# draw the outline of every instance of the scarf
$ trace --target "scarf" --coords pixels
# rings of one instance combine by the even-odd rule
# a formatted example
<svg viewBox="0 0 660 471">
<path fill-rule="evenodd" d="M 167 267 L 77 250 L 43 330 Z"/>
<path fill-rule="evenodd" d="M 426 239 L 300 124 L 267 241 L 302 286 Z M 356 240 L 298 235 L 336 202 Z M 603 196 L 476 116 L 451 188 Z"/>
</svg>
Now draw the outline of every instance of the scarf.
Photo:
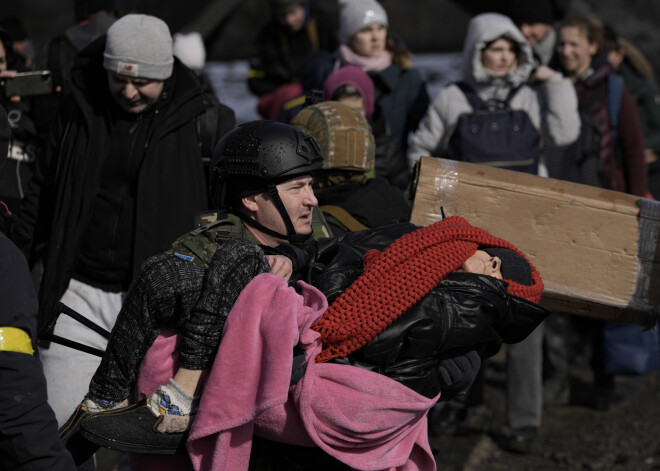
<svg viewBox="0 0 660 471">
<path fill-rule="evenodd" d="M 464 218 L 453 216 L 400 237 L 382 252 L 371 250 L 365 255 L 362 273 L 332 304 L 313 328 L 321 334 L 324 350 L 316 357 L 316 362 L 325 362 L 334 358 L 346 356 L 367 344 L 431 291 L 434 287 L 450 273 L 459 269 L 468 258 L 481 246 L 506 248 L 514 251 L 524 257 L 523 253 L 509 243 L 490 234 L 482 229 L 471 226 Z M 530 264 L 533 282 L 530 287 L 508 280 L 508 292 L 534 302 L 539 302 L 544 286 L 537 270 Z"/>
<path fill-rule="evenodd" d="M 388 50 L 375 57 L 368 57 L 357 54 L 349 47 L 343 43 L 339 48 L 339 55 L 343 64 L 347 64 L 360 66 L 367 72 L 379 72 L 390 66 L 392 62 L 392 55 Z"/>
</svg>

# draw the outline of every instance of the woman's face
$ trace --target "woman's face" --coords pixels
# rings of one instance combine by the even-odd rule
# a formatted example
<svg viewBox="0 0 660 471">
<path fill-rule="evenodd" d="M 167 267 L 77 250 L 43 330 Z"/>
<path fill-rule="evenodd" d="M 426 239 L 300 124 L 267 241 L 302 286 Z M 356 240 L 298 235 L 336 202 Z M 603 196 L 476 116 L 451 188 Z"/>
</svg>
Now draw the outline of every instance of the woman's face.
<svg viewBox="0 0 660 471">
<path fill-rule="evenodd" d="M 482 50 L 482 65 L 487 72 L 496 77 L 500 77 L 504 76 L 516 66 L 516 52 L 512 40 L 501 38 L 493 42 Z"/>
<path fill-rule="evenodd" d="M 366 57 L 375 57 L 379 55 L 386 49 L 387 28 L 381 24 L 373 24 L 357 32 L 349 41 L 348 46 L 358 55 Z"/>
<path fill-rule="evenodd" d="M 471 273 L 487 275 L 492 276 L 498 279 L 502 279 L 501 264 L 499 257 L 493 257 L 486 252 L 478 249 L 472 256 L 465 261 L 462 267 L 464 271 Z"/>
<path fill-rule="evenodd" d="M 598 45 L 589 41 L 585 33 L 579 28 L 575 26 L 565 26 L 559 32 L 559 36 L 557 44 L 557 51 L 559 59 L 566 73 L 572 78 L 579 78 L 591 65 L 592 57 L 597 51 Z"/>
</svg>

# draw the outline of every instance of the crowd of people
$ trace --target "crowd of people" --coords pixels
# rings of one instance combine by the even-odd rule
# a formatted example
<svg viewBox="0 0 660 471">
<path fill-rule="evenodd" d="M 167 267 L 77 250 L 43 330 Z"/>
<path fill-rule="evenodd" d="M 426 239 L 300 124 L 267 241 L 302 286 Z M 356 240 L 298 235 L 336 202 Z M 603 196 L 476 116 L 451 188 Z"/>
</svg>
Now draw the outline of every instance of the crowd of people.
<svg viewBox="0 0 660 471">
<path fill-rule="evenodd" d="M 0 90 L 29 70 L 50 70 L 52 91 L 15 95 L 0 93 L 0 290 L 0 397 L 4 398 L 0 420 L 0 459 L 7 469 L 96 469 L 99 446 L 121 451 L 121 466 L 136 469 L 385 469 L 408 466 L 436 469 L 428 438 L 429 428 L 450 430 L 483 395 L 483 363 L 507 343 L 507 427 L 497 438 L 501 447 L 513 452 L 530 452 L 542 425 L 543 404 L 568 401 L 570 334 L 582 335 L 592 344 L 593 408 L 608 408 L 617 382 L 603 365 L 603 322 L 548 311 L 538 305 L 543 287 L 541 275 L 518 248 L 454 215 L 422 229 L 410 223 L 412 171 L 421 156 L 449 158 L 576 182 L 650 198 L 660 189 L 660 106 L 650 64 L 634 46 L 590 15 L 559 15 L 549 2 L 510 1 L 510 11 L 475 15 L 466 29 L 461 80 L 446 85 L 432 98 L 405 42 L 390 29 L 387 10 L 376 0 L 340 0 L 337 16 L 310 0 L 271 0 L 272 18 L 259 35 L 246 80 L 264 120 L 238 123 L 234 111 L 222 103 L 204 74 L 205 48 L 200 33 L 175 32 L 156 16 L 115 11 L 112 2 L 77 2 L 76 23 L 34 55 L 27 55 L 23 36 L 0 20 Z M 83 316 L 89 323 L 61 313 L 68 309 Z"/>
</svg>

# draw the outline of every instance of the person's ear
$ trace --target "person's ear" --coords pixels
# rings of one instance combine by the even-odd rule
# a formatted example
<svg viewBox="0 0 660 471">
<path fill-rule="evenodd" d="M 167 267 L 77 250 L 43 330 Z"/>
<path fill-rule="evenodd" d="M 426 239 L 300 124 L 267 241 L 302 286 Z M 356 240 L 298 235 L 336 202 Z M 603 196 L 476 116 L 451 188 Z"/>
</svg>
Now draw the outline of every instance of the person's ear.
<svg viewBox="0 0 660 471">
<path fill-rule="evenodd" d="M 599 48 L 599 44 L 596 42 L 590 42 L 588 51 L 590 56 L 593 56 L 598 52 Z"/>
<path fill-rule="evenodd" d="M 243 205 L 248 211 L 253 212 L 257 212 L 259 205 L 257 201 L 257 198 L 261 196 L 260 194 L 254 194 L 242 198 L 241 200 Z"/>
</svg>

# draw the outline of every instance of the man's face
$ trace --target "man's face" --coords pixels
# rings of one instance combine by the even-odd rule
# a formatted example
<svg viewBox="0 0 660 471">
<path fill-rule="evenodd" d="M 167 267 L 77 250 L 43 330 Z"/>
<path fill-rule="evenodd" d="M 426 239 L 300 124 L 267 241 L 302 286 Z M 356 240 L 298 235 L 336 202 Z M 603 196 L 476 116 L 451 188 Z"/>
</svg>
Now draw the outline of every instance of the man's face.
<svg viewBox="0 0 660 471">
<path fill-rule="evenodd" d="M 305 20 L 305 8 L 301 5 L 296 5 L 287 11 L 278 14 L 277 17 L 279 22 L 287 29 L 291 32 L 294 33 L 298 31 L 303 27 Z"/>
<path fill-rule="evenodd" d="M 300 176 L 277 185 L 277 190 L 297 234 L 308 235 L 312 233 L 312 209 L 318 205 L 312 186 L 312 176 Z M 256 221 L 266 227 L 282 234 L 288 233 L 285 224 L 271 197 L 266 192 L 255 196 L 253 214 Z M 265 236 L 267 245 L 275 246 L 287 241 Z"/>
<path fill-rule="evenodd" d="M 548 33 L 552 30 L 552 25 L 547 24 L 543 23 L 523 23 L 520 27 L 521 32 L 525 37 L 529 43 L 529 44 L 533 46 L 543 40 Z"/>
<path fill-rule="evenodd" d="M 152 106 L 162 93 L 164 86 L 164 81 L 132 77 L 118 74 L 108 71 L 108 81 L 110 93 L 119 106 L 127 112 L 133 114 L 138 114 L 143 112 Z"/>
</svg>

